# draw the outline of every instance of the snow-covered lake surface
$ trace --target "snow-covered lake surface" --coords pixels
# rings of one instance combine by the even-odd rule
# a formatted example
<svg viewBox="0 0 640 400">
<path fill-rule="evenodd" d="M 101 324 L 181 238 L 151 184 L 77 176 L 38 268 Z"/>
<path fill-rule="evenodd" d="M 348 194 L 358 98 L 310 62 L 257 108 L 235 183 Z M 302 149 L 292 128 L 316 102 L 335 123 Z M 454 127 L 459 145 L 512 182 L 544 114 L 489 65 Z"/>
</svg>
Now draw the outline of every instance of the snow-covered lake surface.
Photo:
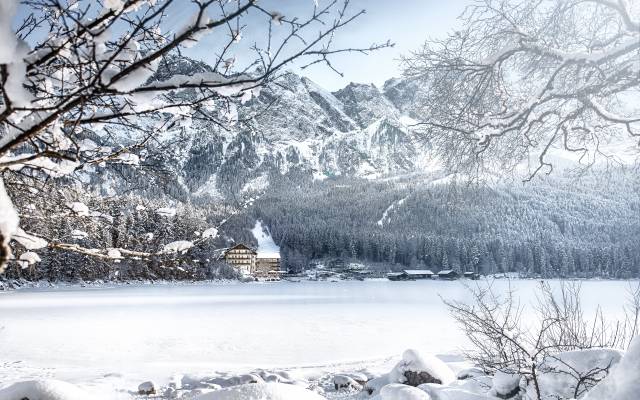
<svg viewBox="0 0 640 400">
<path fill-rule="evenodd" d="M 353 362 L 367 363 L 398 356 L 409 347 L 436 354 L 456 354 L 464 345 L 464 339 L 450 318 L 440 298 L 464 299 L 468 296 L 461 282 L 426 281 L 393 282 L 375 281 L 250 283 L 102 287 L 98 288 L 66 288 L 54 290 L 22 290 L 0 294 L 0 384 L 16 380 L 50 377 L 78 383 L 91 382 L 98 386 L 102 380 L 114 378 L 135 382 L 151 379 L 162 381 L 177 373 L 209 373 L 214 371 L 280 367 L 319 366 Z M 611 316 L 620 312 L 629 283 L 617 281 L 588 281 L 583 283 L 583 300 L 588 311 L 600 303 Z M 537 281 L 513 281 L 524 304 L 532 302 Z M 495 281 L 497 290 L 507 289 L 507 281 Z"/>
</svg>

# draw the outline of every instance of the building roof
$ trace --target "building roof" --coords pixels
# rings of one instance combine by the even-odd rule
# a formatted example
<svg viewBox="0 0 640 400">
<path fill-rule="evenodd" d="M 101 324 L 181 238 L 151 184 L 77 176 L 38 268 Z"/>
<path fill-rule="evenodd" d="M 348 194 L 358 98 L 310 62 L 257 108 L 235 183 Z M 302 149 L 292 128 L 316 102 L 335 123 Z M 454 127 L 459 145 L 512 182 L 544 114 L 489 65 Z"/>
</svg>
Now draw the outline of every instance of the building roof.
<svg viewBox="0 0 640 400">
<path fill-rule="evenodd" d="M 400 276 L 405 275 L 405 272 L 391 272 L 386 274 L 388 275 L 386 276 Z"/>
<path fill-rule="evenodd" d="M 438 272 L 439 275 L 447 275 L 453 273 L 455 273 L 455 271 L 448 269 L 450 270 L 443 270 Z"/>
<path fill-rule="evenodd" d="M 242 243 L 239 243 L 225 250 L 225 254 L 226 253 L 232 250 L 239 249 L 246 249 L 251 251 L 255 254 L 257 254 L 255 249 L 252 248 Z"/>
<path fill-rule="evenodd" d="M 263 259 L 280 259 L 280 254 L 275 252 L 257 252 L 257 258 L 258 260 Z"/>
<path fill-rule="evenodd" d="M 434 273 L 430 270 L 410 269 L 408 270 L 404 270 L 405 273 L 409 275 L 433 275 Z"/>
</svg>

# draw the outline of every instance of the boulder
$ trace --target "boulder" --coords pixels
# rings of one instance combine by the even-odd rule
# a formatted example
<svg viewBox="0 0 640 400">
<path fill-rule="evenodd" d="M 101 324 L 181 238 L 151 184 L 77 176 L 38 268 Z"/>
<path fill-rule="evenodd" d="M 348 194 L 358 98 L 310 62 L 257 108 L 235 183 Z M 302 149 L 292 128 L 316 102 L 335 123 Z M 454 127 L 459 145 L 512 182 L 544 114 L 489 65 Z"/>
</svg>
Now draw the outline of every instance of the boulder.
<svg viewBox="0 0 640 400">
<path fill-rule="evenodd" d="M 30 381 L 18 382 L 0 390 L 0 399 L 5 400 L 22 400 L 26 399 L 37 400 L 80 400 L 93 399 L 90 395 L 79 388 L 69 383 L 55 380 L 38 380 L 36 381 Z"/>
<path fill-rule="evenodd" d="M 604 379 L 609 373 L 620 361 L 623 355 L 622 351 L 604 348 L 587 349 L 562 352 L 547 356 L 537 367 L 538 377 L 538 385 L 541 391 L 541 398 L 565 398 L 582 397 L 586 392 L 591 390 L 596 383 Z M 527 388 L 527 392 L 531 398 L 536 395 L 536 387 L 530 382 Z"/>
<path fill-rule="evenodd" d="M 336 391 L 343 389 L 350 390 L 361 390 L 363 386 L 355 380 L 349 376 L 345 375 L 336 375 L 333 379 L 334 387 Z"/>
<path fill-rule="evenodd" d="M 151 395 L 156 394 L 156 390 L 154 385 L 152 381 L 148 381 L 141 383 L 138 387 L 138 394 L 143 395 Z"/>
<path fill-rule="evenodd" d="M 431 383 L 442 384 L 441 380 L 432 376 L 431 374 L 425 371 L 405 371 L 404 375 L 406 379 L 405 384 L 416 387 L 422 384 Z"/>
<path fill-rule="evenodd" d="M 404 383 L 412 386 L 416 386 L 427 383 L 434 383 L 448 385 L 456 380 L 455 375 L 449 366 L 435 356 L 429 355 L 421 356 L 416 350 L 408 350 L 403 353 L 402 359 L 394 368 L 390 373 L 389 376 L 391 382 Z"/>
<path fill-rule="evenodd" d="M 349 377 L 354 380 L 363 387 L 368 380 L 373 377 L 371 377 L 364 373 L 356 372 L 350 372 L 352 373 L 348 373 L 344 374 L 344 375 Z"/>
<path fill-rule="evenodd" d="M 383 376 L 376 378 L 370 380 L 366 382 L 363 389 L 368 395 L 373 396 L 378 395 L 382 387 L 389 384 L 390 382 L 388 375 L 383 375 Z"/>
<path fill-rule="evenodd" d="M 585 396 L 583 400 L 608 400 L 612 399 L 619 400 L 637 400 L 640 395 L 640 337 L 635 337 L 627 350 L 620 363 L 613 367 L 611 373 Z"/>
<path fill-rule="evenodd" d="M 497 371 L 493 378 L 493 384 L 491 389 L 490 394 L 501 399 L 511 399 L 517 396 L 520 392 L 520 386 L 521 376 L 518 374 L 509 373 L 500 371 Z"/>
</svg>

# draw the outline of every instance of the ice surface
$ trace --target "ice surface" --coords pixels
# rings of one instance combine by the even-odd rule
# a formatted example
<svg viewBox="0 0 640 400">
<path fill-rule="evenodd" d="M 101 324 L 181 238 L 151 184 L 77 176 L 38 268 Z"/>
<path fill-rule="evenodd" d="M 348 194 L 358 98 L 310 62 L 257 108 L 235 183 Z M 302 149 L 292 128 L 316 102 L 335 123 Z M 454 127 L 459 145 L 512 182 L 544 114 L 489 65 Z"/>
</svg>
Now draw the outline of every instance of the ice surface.
<svg viewBox="0 0 640 400">
<path fill-rule="evenodd" d="M 1 337 L 0 344 L 0 382 L 7 384 L 17 381 L 54 378 L 80 385 L 83 390 L 114 386 L 120 389 L 135 390 L 140 383 L 149 380 L 161 386 L 172 376 L 185 373 L 209 375 L 214 371 L 237 371 L 245 373 L 256 368 L 291 368 L 356 363 L 365 367 L 391 358 L 390 364 L 381 368 L 380 375 L 390 371 L 406 348 L 417 349 L 422 355 L 455 353 L 465 346 L 465 341 L 439 297 L 462 300 L 468 296 L 460 281 L 422 281 L 400 282 L 378 281 L 343 281 L 339 282 L 305 282 L 198 284 L 82 288 L 78 287 L 0 292 Z M 629 283 L 612 281 L 587 281 L 582 284 L 584 306 L 587 312 L 601 302 L 606 315 L 616 319 Z M 533 301 L 537 281 L 516 281 L 511 284 L 519 289 L 523 304 Z M 508 281 L 503 280 L 493 283 L 496 290 L 507 287 Z M 344 373 L 350 369 L 341 367 L 335 373 Z"/>
</svg>

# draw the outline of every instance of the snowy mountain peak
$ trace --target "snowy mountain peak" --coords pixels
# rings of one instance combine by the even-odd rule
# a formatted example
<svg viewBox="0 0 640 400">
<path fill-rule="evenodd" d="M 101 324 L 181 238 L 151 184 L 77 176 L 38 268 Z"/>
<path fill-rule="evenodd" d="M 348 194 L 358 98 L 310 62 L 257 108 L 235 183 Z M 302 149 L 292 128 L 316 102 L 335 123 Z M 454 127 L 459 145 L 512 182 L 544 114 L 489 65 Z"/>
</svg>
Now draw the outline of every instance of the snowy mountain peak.
<svg viewBox="0 0 640 400">
<path fill-rule="evenodd" d="M 177 128 L 165 137 L 159 147 L 174 146 L 174 151 L 163 151 L 153 160 L 161 167 L 172 171 L 178 178 L 171 189 L 171 196 L 220 198 L 265 189 L 272 174 L 285 174 L 295 171 L 316 179 L 334 176 L 354 176 L 372 179 L 389 174 L 410 172 L 423 163 L 425 149 L 417 145 L 417 141 L 407 124 L 403 123 L 407 118 L 396 104 L 404 98 L 397 89 L 392 92 L 396 97 L 387 97 L 387 84 L 383 92 L 373 85 L 351 84 L 333 94 L 309 79 L 291 72 L 285 72 L 278 80 L 267 85 L 257 97 L 243 104 L 237 104 L 238 118 L 251 122 L 222 128 L 214 122 L 198 119 Z M 157 73 L 152 79 L 165 80 L 175 74 L 188 75 L 213 70 L 210 66 L 202 62 L 179 56 L 170 56 L 161 63 Z M 140 118 L 140 125 L 154 126 L 155 115 Z M 154 182 L 147 177 L 143 183 L 154 187 Z M 94 179 L 118 180 L 114 176 Z M 114 188 L 112 181 L 102 185 Z M 402 87 L 402 81 L 392 87 Z M 122 182 L 122 189 L 128 187 Z"/>
</svg>

